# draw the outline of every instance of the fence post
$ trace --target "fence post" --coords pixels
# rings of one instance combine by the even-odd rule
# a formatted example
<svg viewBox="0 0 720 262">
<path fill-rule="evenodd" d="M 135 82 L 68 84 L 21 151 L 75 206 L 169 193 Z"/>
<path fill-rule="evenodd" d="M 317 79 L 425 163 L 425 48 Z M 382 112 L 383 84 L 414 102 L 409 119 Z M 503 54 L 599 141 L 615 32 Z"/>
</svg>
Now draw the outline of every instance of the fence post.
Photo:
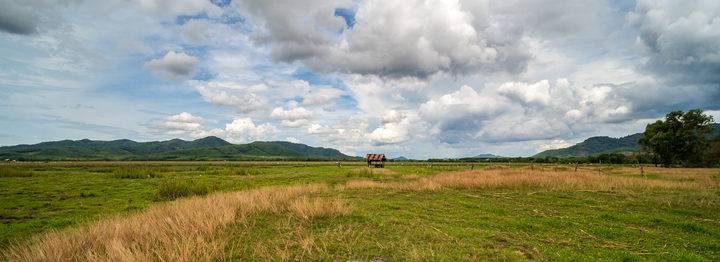
<svg viewBox="0 0 720 262">
<path fill-rule="evenodd" d="M 645 176 L 644 169 L 642 163 L 639 162 L 639 158 L 638 160 L 638 163 L 640 167 L 641 177 L 643 179 L 647 178 Z"/>
<path fill-rule="evenodd" d="M 578 162 L 576 162 L 575 165 L 574 172 L 577 172 L 578 168 Z"/>
<path fill-rule="evenodd" d="M 534 170 L 534 162 L 531 162 L 530 167 L 531 170 Z"/>
<path fill-rule="evenodd" d="M 601 170 L 602 166 L 602 162 L 603 161 L 599 160 L 598 170 L 598 174 L 601 175 L 602 175 L 602 168 Z"/>
</svg>

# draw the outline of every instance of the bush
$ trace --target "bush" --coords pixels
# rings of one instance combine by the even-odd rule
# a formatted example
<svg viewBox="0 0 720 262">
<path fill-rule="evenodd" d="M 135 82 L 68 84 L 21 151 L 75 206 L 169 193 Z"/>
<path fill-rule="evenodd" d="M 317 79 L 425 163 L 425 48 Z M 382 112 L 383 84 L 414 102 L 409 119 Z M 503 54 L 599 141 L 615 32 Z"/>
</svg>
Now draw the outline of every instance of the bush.
<svg viewBox="0 0 720 262">
<path fill-rule="evenodd" d="M 182 197 L 190 196 L 195 195 L 205 195 L 212 191 L 218 189 L 211 186 L 204 182 L 191 180 L 185 180 L 183 181 L 176 179 L 163 180 L 158 186 L 157 191 L 157 197 L 161 199 L 165 199 L 170 200 Z"/>
<path fill-rule="evenodd" d="M 150 168 L 146 167 L 128 167 L 124 168 L 118 168 L 113 171 L 113 175 L 115 178 L 126 179 L 136 179 L 155 178 L 160 176 L 156 171 Z"/>
<path fill-rule="evenodd" d="M 33 176 L 33 172 L 24 170 L 22 170 L 12 167 L 7 166 L 4 166 L 0 167 L 0 177 L 26 177 Z"/>
</svg>

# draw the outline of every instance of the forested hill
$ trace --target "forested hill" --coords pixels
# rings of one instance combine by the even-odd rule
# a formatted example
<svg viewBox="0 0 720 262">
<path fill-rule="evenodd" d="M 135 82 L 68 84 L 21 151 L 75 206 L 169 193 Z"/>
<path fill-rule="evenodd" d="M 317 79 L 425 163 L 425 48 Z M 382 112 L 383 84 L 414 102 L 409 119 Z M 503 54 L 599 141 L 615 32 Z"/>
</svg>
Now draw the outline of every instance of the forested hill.
<svg viewBox="0 0 720 262">
<path fill-rule="evenodd" d="M 637 142 L 644 135 L 641 133 L 635 134 L 620 138 L 613 138 L 605 136 L 591 137 L 580 143 L 566 148 L 547 150 L 535 155 L 534 157 L 542 157 L 551 156 L 560 157 L 583 156 L 596 155 L 606 153 L 637 152 L 640 148 Z"/>
<path fill-rule="evenodd" d="M 547 150 L 532 156 L 535 157 L 544 157 L 548 156 L 563 157 L 597 155 L 607 153 L 638 152 L 640 151 L 640 147 L 637 142 L 645 134 L 641 133 L 637 133 L 635 134 L 619 138 L 613 138 L 605 136 L 592 137 L 580 143 L 566 148 Z M 712 138 L 720 135 L 720 124 L 714 123 L 710 125 L 716 130 L 709 136 Z"/>
<path fill-rule="evenodd" d="M 79 140 L 67 140 L 47 142 L 31 145 L 23 145 L 0 147 L 0 159 L 45 161 L 54 160 L 186 160 L 312 160 L 354 159 L 334 149 L 308 146 L 306 145 L 280 141 L 274 142 L 257 142 L 235 145 L 213 136 L 191 141 L 176 139 L 166 141 L 140 142 L 125 139 L 109 141 Z"/>
</svg>

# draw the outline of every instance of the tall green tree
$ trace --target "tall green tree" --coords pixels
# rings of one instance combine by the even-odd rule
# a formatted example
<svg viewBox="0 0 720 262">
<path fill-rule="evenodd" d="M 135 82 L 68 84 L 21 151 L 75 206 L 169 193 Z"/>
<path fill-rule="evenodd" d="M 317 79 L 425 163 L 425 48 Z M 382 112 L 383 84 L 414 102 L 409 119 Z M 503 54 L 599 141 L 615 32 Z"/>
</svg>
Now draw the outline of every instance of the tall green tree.
<svg viewBox="0 0 720 262">
<path fill-rule="evenodd" d="M 707 149 L 708 142 L 707 138 L 713 130 L 710 126 L 713 120 L 712 116 L 704 115 L 701 109 L 690 110 L 686 114 L 681 111 L 675 111 L 671 112 L 666 115 L 665 121 L 659 120 L 654 123 L 648 124 L 643 137 L 637 142 L 648 148 L 657 156 L 664 167 L 668 167 L 674 164 L 682 164 L 686 166 L 700 165 L 704 154 Z"/>
</svg>

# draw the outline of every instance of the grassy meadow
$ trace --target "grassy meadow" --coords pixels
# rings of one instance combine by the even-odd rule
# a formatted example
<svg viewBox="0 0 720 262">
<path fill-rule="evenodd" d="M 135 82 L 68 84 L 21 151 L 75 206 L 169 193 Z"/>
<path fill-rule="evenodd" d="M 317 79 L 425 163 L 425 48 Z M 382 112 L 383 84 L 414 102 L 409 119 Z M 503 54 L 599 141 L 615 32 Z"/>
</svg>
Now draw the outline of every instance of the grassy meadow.
<svg viewBox="0 0 720 262">
<path fill-rule="evenodd" d="M 343 163 L 341 168 L 332 162 L 32 162 L 34 163 L 0 163 L 0 259 L 12 261 L 58 261 L 81 260 L 141 261 L 274 260 L 369 261 L 377 257 L 388 261 L 565 260 L 647 260 L 720 261 L 720 169 L 669 169 L 645 167 L 646 179 L 641 178 L 639 166 L 580 166 L 577 172 L 573 166 L 511 164 L 389 163 L 385 169 L 368 169 L 361 163 Z"/>
</svg>

